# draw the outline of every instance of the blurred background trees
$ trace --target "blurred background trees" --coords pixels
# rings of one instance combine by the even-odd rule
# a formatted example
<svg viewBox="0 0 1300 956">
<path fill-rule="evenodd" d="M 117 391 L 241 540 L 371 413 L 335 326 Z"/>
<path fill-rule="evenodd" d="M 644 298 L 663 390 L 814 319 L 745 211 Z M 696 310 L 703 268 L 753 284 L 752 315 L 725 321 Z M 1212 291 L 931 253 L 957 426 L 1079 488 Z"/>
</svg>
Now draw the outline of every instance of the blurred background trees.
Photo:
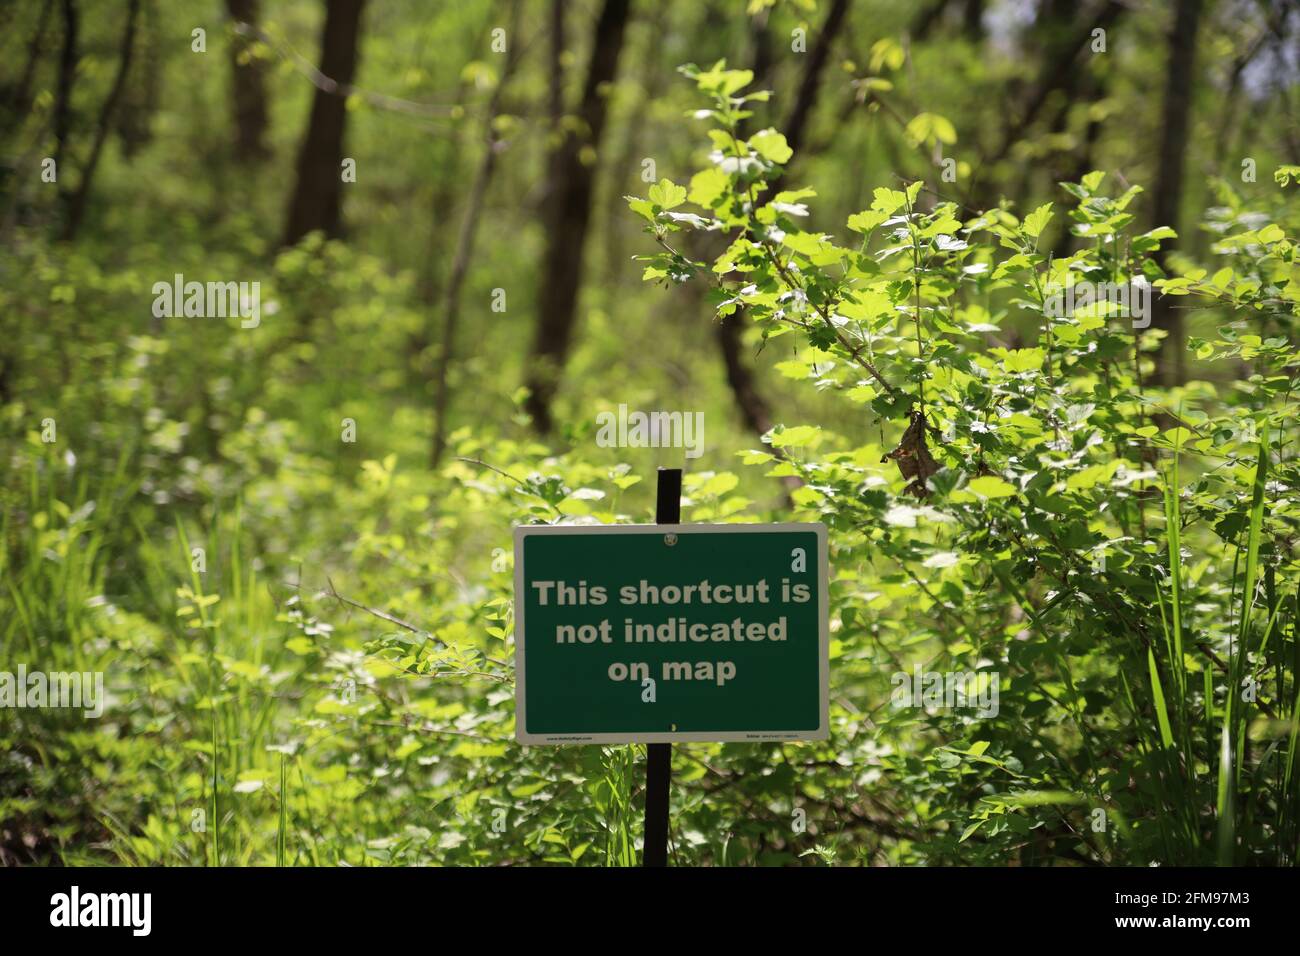
<svg viewBox="0 0 1300 956">
<path fill-rule="evenodd" d="M 625 281 L 637 226 L 611 212 L 610 198 L 684 166 L 681 141 L 667 134 L 686 121 L 677 65 L 721 59 L 751 67 L 786 112 L 760 118 L 783 129 L 806 175 L 832 170 L 827 217 L 851 213 L 870 186 L 921 177 L 973 210 L 1013 197 L 1022 207 L 1053 199 L 1056 183 L 1099 167 L 1147 188 L 1139 212 L 1147 222 L 1182 226 L 1190 213 L 1217 201 L 1222 184 L 1244 190 L 1243 172 L 1295 161 L 1296 4 L 1253 0 L 1172 3 L 940 0 L 910 5 L 854 0 L 679 4 L 524 2 L 510 37 L 508 4 L 484 2 L 447 8 L 394 4 L 368 11 L 359 0 L 278 5 L 127 2 L 88 6 L 81 0 L 7 4 L 4 93 L 5 165 L 0 203 L 10 244 L 37 234 L 74 238 L 88 215 L 121 246 L 158 232 L 160 217 L 249 224 L 248 244 L 273 256 L 272 233 L 291 246 L 313 231 L 341 237 L 346 204 L 351 244 L 382 257 L 392 274 L 420 274 L 422 287 L 463 286 L 468 316 L 480 329 L 472 353 L 451 362 L 444 329 L 414 337 L 413 369 L 429 403 L 450 406 L 440 389 L 476 391 L 485 371 L 528 385 L 525 409 L 543 435 L 583 400 L 580 380 L 565 381 L 574 347 L 583 352 L 589 311 L 617 321 L 632 353 L 654 341 L 646 361 L 681 364 L 671 352 L 702 353 L 708 327 L 667 315 L 649 322 Z M 718 325 L 716 373 L 732 389 L 738 421 L 759 433 L 770 420 L 771 364 L 739 321 Z M 1155 323 L 1170 343 L 1156 365 L 1164 382 L 1185 378 L 1186 317 L 1160 299 Z M 457 235 L 471 201 L 488 220 L 488 247 L 456 261 Z M 1161 259 L 1168 272 L 1209 241 L 1193 227 Z M 478 196 L 468 185 L 485 149 L 500 167 Z M 49 157 L 57 170 L 57 187 L 43 190 L 40 160 Z M 507 312 L 490 312 L 493 289 L 504 289 Z M 159 189 L 177 194 L 169 204 L 143 201 Z M 1062 229 L 1052 240 L 1063 255 L 1074 240 Z M 446 311 L 447 297 L 425 295 L 421 301 Z M 474 131 L 488 112 L 493 129 L 486 138 Z M 355 183 L 340 172 L 345 157 L 355 164 Z M 519 63 L 499 90 L 510 55 Z M 97 186 L 101 162 L 113 168 Z"/>
</svg>

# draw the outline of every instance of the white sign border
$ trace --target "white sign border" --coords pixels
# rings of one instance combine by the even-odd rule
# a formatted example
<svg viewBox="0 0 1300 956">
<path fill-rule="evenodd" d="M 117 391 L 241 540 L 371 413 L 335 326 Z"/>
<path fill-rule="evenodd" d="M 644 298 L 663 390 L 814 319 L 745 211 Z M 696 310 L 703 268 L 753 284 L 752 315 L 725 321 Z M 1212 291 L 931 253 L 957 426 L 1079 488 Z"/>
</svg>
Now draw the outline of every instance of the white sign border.
<svg viewBox="0 0 1300 956">
<path fill-rule="evenodd" d="M 827 528 L 821 522 L 737 523 L 586 525 L 519 525 L 514 530 L 514 576 L 516 741 L 526 745 L 669 743 L 688 742 L 781 742 L 826 740 L 829 736 L 829 578 Z M 819 726 L 816 730 L 747 732 L 743 731 L 569 734 L 531 734 L 526 732 L 526 711 L 524 649 L 524 603 L 521 599 L 524 587 L 523 546 L 525 538 L 532 535 L 599 534 L 608 533 L 633 534 L 769 533 L 776 532 L 813 532 L 818 540 L 818 583 L 821 614 L 819 622 Z"/>
</svg>

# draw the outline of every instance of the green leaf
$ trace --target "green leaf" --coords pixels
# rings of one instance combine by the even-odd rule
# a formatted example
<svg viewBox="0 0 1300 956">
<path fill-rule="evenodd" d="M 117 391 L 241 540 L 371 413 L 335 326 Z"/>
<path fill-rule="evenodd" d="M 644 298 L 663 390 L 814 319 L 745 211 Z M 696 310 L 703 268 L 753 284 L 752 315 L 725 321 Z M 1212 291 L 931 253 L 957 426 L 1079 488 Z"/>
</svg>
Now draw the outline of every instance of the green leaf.
<svg viewBox="0 0 1300 956">
<path fill-rule="evenodd" d="M 773 447 L 804 446 L 808 445 L 814 441 L 821 431 L 819 427 L 806 425 L 787 428 L 780 428 L 772 433 L 770 443 Z"/>
<path fill-rule="evenodd" d="M 847 221 L 847 227 L 851 230 L 865 234 L 869 233 L 889 218 L 889 213 L 878 210 L 866 210 L 850 216 Z"/>
<path fill-rule="evenodd" d="M 1037 370 L 1042 367 L 1046 352 L 1040 348 L 1027 348 L 1029 349 L 1005 350 L 999 350 L 1002 355 L 1002 368 L 1006 371 L 1012 373 L 1020 373 Z"/>
<path fill-rule="evenodd" d="M 806 363 L 795 360 L 789 360 L 781 362 L 775 364 L 774 368 L 785 377 L 798 380 L 805 379 L 812 371 L 812 367 Z"/>
<path fill-rule="evenodd" d="M 712 208 L 720 197 L 724 195 L 730 186 L 730 176 L 717 166 L 704 169 L 691 177 L 690 184 L 689 201 L 705 208 Z"/>
<path fill-rule="evenodd" d="M 1283 165 L 1276 168 L 1274 172 L 1274 180 L 1281 186 L 1285 188 L 1293 179 L 1300 184 L 1300 166 L 1296 165 Z"/>
<path fill-rule="evenodd" d="M 749 140 L 749 146 L 766 159 L 774 163 L 783 164 L 789 161 L 793 154 L 793 150 L 789 146 L 784 135 L 774 129 L 769 128 L 753 135 Z"/>
<path fill-rule="evenodd" d="M 923 112 L 914 117 L 906 126 L 905 132 L 910 141 L 915 144 L 938 142 L 948 144 L 955 143 L 957 138 L 955 129 L 952 124 L 947 118 L 933 113 Z"/>
<path fill-rule="evenodd" d="M 999 498 L 1014 495 L 1017 490 L 1015 486 L 996 476 L 985 475 L 972 479 L 965 488 L 971 492 L 985 498 Z"/>
<path fill-rule="evenodd" d="M 686 189 L 665 178 L 650 188 L 649 193 L 650 200 L 665 210 L 673 209 L 686 201 L 687 195 Z"/>
<path fill-rule="evenodd" d="M 1173 738 L 1163 692 L 1152 648 L 1148 647 L 1148 660 L 1149 674 L 1156 714 L 1163 746 L 1167 748 L 1173 748 Z"/>
<path fill-rule="evenodd" d="M 1023 233 L 1032 238 L 1038 238 L 1052 217 L 1052 202 L 1040 206 L 1024 220 L 1022 227 Z"/>
<path fill-rule="evenodd" d="M 701 71 L 692 65 L 681 68 L 684 74 L 694 78 L 699 89 L 703 92 L 716 95 L 729 96 L 746 86 L 754 78 L 751 70 L 726 70 L 726 59 L 721 59 L 707 71 Z"/>
<path fill-rule="evenodd" d="M 826 251 L 831 247 L 824 237 L 816 234 L 799 232 L 790 232 L 785 234 L 782 241 L 784 245 L 793 250 L 806 256 L 812 256 Z"/>
<path fill-rule="evenodd" d="M 652 223 L 655 221 L 655 213 L 654 204 L 648 200 L 638 197 L 627 197 L 628 205 L 632 212 Z"/>
</svg>

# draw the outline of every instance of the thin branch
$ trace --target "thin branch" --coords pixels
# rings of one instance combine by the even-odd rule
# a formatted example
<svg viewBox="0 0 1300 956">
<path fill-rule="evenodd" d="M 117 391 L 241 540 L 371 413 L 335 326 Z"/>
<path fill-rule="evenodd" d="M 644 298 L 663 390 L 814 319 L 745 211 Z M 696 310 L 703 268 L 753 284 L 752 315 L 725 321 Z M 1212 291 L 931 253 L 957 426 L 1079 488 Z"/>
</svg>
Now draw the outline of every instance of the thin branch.
<svg viewBox="0 0 1300 956">
<path fill-rule="evenodd" d="M 340 83 L 323 73 L 317 66 L 286 43 L 275 38 L 257 26 L 239 20 L 233 25 L 236 34 L 263 42 L 288 61 L 319 90 L 344 97 L 357 96 L 376 108 L 412 115 L 428 117 L 452 118 L 459 104 L 440 104 L 420 102 L 362 89 L 350 83 Z"/>
</svg>

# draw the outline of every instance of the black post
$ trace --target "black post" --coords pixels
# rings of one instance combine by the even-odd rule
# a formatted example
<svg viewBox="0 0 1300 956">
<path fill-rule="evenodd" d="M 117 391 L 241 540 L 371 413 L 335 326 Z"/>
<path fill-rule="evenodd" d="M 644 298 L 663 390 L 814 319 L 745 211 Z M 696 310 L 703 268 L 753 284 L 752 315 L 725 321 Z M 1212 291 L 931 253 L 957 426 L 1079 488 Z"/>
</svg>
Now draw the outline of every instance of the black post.
<svg viewBox="0 0 1300 956">
<path fill-rule="evenodd" d="M 647 744 L 648 759 L 647 764 L 643 858 L 644 867 L 662 867 L 667 865 L 668 824 L 669 820 L 669 789 L 672 745 L 668 743 Z M 656 524 L 679 524 L 682 477 L 682 469 L 658 468 Z"/>
</svg>

